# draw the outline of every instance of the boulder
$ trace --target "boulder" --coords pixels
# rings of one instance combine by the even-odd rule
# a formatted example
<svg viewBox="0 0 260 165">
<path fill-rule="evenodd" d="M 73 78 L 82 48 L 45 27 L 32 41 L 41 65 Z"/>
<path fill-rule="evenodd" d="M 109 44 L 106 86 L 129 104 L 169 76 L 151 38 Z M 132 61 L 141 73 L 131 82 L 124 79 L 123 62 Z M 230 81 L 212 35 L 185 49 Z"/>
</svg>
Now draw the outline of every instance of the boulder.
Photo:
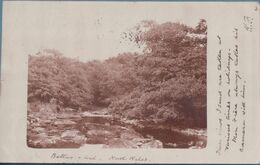
<svg viewBox="0 0 260 165">
<path fill-rule="evenodd" d="M 78 136 L 80 135 L 76 136 L 73 138 L 72 139 L 73 142 L 77 144 L 81 144 L 79 145 L 85 144 L 87 139 L 84 135 L 82 135 Z"/>
<path fill-rule="evenodd" d="M 141 148 L 163 148 L 163 143 L 161 141 L 157 140 L 153 140 L 151 141 L 146 143 L 142 145 L 141 144 Z"/>
<path fill-rule="evenodd" d="M 55 125 L 75 125 L 76 123 L 76 122 L 69 120 L 57 120 L 59 121 L 55 121 L 54 124 Z"/>
<path fill-rule="evenodd" d="M 45 132 L 45 128 L 39 127 L 35 127 L 37 128 L 33 128 L 32 131 L 37 133 L 41 133 Z"/>
<path fill-rule="evenodd" d="M 125 139 L 129 140 L 141 138 L 143 137 L 135 132 L 129 131 L 124 131 L 120 136 L 121 139 Z"/>
<path fill-rule="evenodd" d="M 85 136 L 80 133 L 80 131 L 76 130 L 66 130 L 68 131 L 64 131 L 61 135 L 61 138 L 64 140 L 70 140 L 78 144 L 82 144 L 85 143 L 86 139 Z"/>
<path fill-rule="evenodd" d="M 78 110 L 71 108 L 65 108 L 63 109 L 67 112 L 76 112 Z"/>
<path fill-rule="evenodd" d="M 64 131 L 61 135 L 61 142 L 65 144 L 68 143 L 72 143 L 76 144 L 80 146 L 80 145 L 85 144 L 86 140 L 86 137 L 79 132 L 81 131 L 75 130 L 68 130 Z"/>
<path fill-rule="evenodd" d="M 61 134 L 62 139 L 63 138 L 71 138 L 75 137 L 79 135 L 80 131 L 76 130 L 67 130 L 65 131 Z"/>
<path fill-rule="evenodd" d="M 51 145 L 55 143 L 56 142 L 51 139 L 46 139 L 48 138 L 45 139 L 41 138 L 43 139 L 39 139 L 33 142 L 34 144 L 34 146 L 41 148 L 49 147 Z"/>
<path fill-rule="evenodd" d="M 132 141 L 123 139 L 116 138 L 109 140 L 109 141 L 106 147 L 111 148 L 138 148 L 138 146 Z"/>
<path fill-rule="evenodd" d="M 44 132 L 40 133 L 36 135 L 39 139 L 44 139 L 48 137 L 48 135 Z"/>
<path fill-rule="evenodd" d="M 111 132 L 106 130 L 91 130 L 87 132 L 87 136 L 94 137 L 92 136 L 96 137 L 99 136 L 108 137 L 112 137 L 116 135 Z"/>
</svg>

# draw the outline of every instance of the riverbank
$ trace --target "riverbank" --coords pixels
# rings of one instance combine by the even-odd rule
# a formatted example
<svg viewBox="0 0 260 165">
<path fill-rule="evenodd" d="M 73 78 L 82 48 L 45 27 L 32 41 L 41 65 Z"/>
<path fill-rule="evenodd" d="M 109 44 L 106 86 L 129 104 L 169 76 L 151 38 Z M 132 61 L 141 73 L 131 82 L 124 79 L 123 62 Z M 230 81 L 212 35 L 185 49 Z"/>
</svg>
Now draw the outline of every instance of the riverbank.
<svg viewBox="0 0 260 165">
<path fill-rule="evenodd" d="M 191 129 L 182 129 L 171 127 L 166 127 L 162 125 L 146 125 L 138 123 L 138 121 L 133 121 L 124 119 L 120 120 L 116 118 L 104 111 L 82 112 L 70 111 L 57 113 L 50 111 L 28 111 L 28 119 L 27 143 L 29 147 L 38 148 L 75 148 L 91 146 L 95 146 L 105 148 L 202 148 L 206 146 L 206 130 L 200 129 L 201 130 Z"/>
</svg>

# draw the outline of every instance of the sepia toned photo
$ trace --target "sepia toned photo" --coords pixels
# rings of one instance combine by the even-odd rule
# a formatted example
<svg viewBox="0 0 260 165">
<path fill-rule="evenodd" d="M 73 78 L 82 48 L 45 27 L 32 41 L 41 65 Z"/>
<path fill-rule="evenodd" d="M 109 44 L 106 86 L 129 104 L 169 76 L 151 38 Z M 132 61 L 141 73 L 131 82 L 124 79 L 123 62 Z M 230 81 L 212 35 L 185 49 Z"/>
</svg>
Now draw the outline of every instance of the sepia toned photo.
<svg viewBox="0 0 260 165">
<path fill-rule="evenodd" d="M 33 148 L 86 148 L 90 147 L 107 148 L 172 148 L 201 149 L 206 147 L 207 141 L 207 58 L 207 21 L 203 18 L 196 20 L 180 20 L 174 19 L 174 15 L 158 17 L 137 15 L 122 16 L 112 7 L 110 11 L 115 17 L 108 17 L 105 12 L 94 15 L 92 9 L 78 15 L 78 21 L 66 19 L 58 19 L 44 17 L 42 25 L 45 29 L 39 37 L 43 44 L 34 48 L 35 52 L 30 52 L 28 57 L 27 134 L 27 146 Z M 53 35 L 47 35 L 49 30 L 53 30 Z"/>
<path fill-rule="evenodd" d="M 140 164 L 215 164 L 223 163 L 240 164 L 259 164 L 259 146 L 260 142 L 259 115 L 260 99 L 258 74 L 260 70 L 259 59 L 259 2 L 205 2 L 141 1 L 24 1 L 2 1 L 2 25 L 1 40 L 0 129 L 0 162 L 9 163 L 59 163 Z"/>
</svg>

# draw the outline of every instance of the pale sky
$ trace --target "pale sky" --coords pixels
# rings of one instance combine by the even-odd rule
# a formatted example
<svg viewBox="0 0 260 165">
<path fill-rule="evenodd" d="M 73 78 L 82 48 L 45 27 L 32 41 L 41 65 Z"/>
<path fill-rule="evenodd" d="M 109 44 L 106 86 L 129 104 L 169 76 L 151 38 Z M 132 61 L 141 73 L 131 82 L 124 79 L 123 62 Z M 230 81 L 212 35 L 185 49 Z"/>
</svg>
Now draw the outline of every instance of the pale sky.
<svg viewBox="0 0 260 165">
<path fill-rule="evenodd" d="M 4 15 L 8 16 L 5 21 L 11 25 L 14 29 L 11 38 L 22 45 L 28 54 L 34 54 L 40 50 L 47 48 L 50 49 L 55 49 L 61 52 L 65 56 L 73 58 L 77 58 L 82 61 L 87 61 L 95 59 L 103 60 L 123 52 L 130 52 L 141 51 L 134 44 L 122 40 L 121 34 L 143 20 L 153 20 L 159 23 L 170 21 L 175 22 L 177 21 L 194 27 L 202 17 L 192 13 L 198 13 L 200 9 L 199 4 L 195 5 L 191 3 L 187 4 L 183 4 L 165 2 L 161 3 L 157 2 L 151 2 L 147 3 L 143 2 L 57 2 L 21 2 L 4 2 Z"/>
</svg>

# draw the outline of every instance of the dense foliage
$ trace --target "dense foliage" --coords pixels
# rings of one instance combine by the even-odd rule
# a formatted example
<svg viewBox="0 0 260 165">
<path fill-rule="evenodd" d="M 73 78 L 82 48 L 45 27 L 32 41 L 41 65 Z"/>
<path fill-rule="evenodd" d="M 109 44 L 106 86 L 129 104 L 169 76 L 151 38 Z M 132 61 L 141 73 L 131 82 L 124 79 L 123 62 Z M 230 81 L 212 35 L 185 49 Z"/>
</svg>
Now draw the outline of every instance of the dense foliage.
<svg viewBox="0 0 260 165">
<path fill-rule="evenodd" d="M 192 28 L 182 24 L 169 22 L 161 24 L 157 24 L 151 21 L 143 21 L 128 33 L 126 38 L 134 41 L 137 45 L 145 47 L 143 54 L 123 53 L 102 62 L 98 61 L 83 62 L 63 57 L 57 50 L 46 50 L 29 57 L 28 99 L 29 104 L 37 101 L 48 103 L 55 99 L 59 106 L 77 109 L 81 109 L 85 111 L 91 110 L 97 106 L 107 107 L 110 112 L 116 116 L 123 117 L 130 119 L 136 119 L 157 122 L 172 123 L 191 126 L 206 127 L 206 45 L 207 41 L 206 34 L 207 29 L 205 20 L 201 20 L 196 28 Z"/>
</svg>

